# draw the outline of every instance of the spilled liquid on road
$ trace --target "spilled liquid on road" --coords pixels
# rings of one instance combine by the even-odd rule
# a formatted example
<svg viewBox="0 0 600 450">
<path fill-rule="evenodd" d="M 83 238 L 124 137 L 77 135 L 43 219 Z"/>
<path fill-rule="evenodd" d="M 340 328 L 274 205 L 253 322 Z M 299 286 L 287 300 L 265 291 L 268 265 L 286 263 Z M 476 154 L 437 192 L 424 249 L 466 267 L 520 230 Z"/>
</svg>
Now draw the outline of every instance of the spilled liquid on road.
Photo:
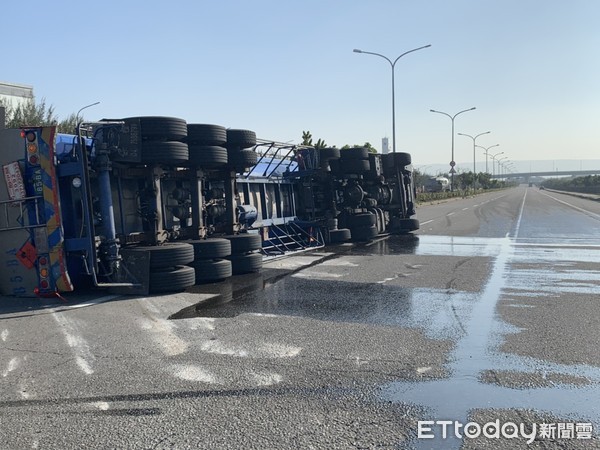
<svg viewBox="0 0 600 450">
<path fill-rule="evenodd" d="M 533 309 L 535 305 L 519 303 L 523 300 L 572 294 L 582 294 L 600 297 L 600 271 L 586 264 L 599 261 L 600 247 L 584 240 L 557 243 L 538 239 L 449 237 L 441 236 L 395 236 L 364 245 L 346 248 L 343 252 L 329 255 L 301 269 L 284 271 L 267 279 L 246 275 L 244 287 L 229 284 L 221 285 L 222 292 L 208 302 L 194 308 L 190 315 L 205 317 L 231 317 L 246 313 L 289 315 L 329 321 L 343 321 L 418 328 L 429 338 L 453 340 L 456 346 L 447 359 L 448 378 L 422 381 L 398 381 L 382 386 L 382 398 L 388 401 L 418 405 L 427 411 L 424 420 L 459 420 L 466 423 L 473 409 L 532 409 L 578 420 L 591 421 L 597 431 L 600 427 L 600 372 L 596 366 L 560 364 L 500 351 L 505 336 L 521 331 L 497 317 L 497 306 L 501 300 L 510 300 L 509 306 Z M 369 283 L 344 278 L 345 269 L 356 269 L 362 257 L 381 255 L 402 257 L 407 255 L 481 257 L 492 261 L 489 278 L 481 292 L 469 292 L 450 289 L 411 288 L 385 282 Z M 549 381 L 540 386 L 493 384 L 484 380 L 486 374 L 509 372 Z M 442 441 L 420 441 L 415 444 L 424 448 L 460 448 L 461 441 L 448 439 Z M 580 384 L 569 380 L 584 380 Z"/>
</svg>

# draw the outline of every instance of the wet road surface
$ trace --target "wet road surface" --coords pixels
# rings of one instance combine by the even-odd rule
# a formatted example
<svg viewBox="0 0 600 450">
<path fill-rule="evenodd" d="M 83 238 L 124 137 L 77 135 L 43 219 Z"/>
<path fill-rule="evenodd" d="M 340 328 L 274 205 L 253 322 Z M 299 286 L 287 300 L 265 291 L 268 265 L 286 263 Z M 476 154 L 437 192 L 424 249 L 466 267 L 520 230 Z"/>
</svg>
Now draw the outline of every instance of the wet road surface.
<svg viewBox="0 0 600 450">
<path fill-rule="evenodd" d="M 599 448 L 600 416 L 600 203 L 522 187 L 419 208 L 422 229 L 414 236 L 396 236 L 361 245 L 345 245 L 269 261 L 263 273 L 162 297 L 84 299 L 83 307 L 68 305 L 48 308 L 5 301 L 0 321 L 0 367 L 3 398 L 0 404 L 0 424 L 10 448 L 96 448 L 108 447 L 157 448 L 309 447 L 322 448 Z M 592 439 L 539 438 L 529 447 L 524 440 L 472 439 L 416 439 L 418 420 L 449 420 L 489 422 L 592 424 Z"/>
</svg>

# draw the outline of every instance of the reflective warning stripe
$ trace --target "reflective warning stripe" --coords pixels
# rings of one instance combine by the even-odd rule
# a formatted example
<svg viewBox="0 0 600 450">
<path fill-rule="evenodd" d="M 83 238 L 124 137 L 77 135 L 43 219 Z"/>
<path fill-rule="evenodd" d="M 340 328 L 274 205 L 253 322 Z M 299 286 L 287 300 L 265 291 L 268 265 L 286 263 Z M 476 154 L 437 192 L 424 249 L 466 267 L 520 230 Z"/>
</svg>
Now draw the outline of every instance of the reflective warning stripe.
<svg viewBox="0 0 600 450">
<path fill-rule="evenodd" d="M 55 288 L 60 292 L 73 291 L 73 286 L 67 271 L 64 250 L 64 234 L 61 222 L 60 211 L 60 203 L 54 158 L 55 127 L 45 127 L 40 129 L 38 136 L 40 164 L 42 171 L 42 179 L 43 189 L 42 193 L 44 201 L 44 210 L 48 243 L 51 278 L 55 284 Z"/>
</svg>

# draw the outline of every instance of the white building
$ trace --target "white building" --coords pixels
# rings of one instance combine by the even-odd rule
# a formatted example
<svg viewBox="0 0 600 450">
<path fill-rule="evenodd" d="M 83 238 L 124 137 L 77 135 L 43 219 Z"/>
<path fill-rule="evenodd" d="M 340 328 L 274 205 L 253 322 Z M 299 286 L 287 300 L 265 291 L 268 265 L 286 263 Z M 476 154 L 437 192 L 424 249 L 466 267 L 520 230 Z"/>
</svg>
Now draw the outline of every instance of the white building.
<svg viewBox="0 0 600 450">
<path fill-rule="evenodd" d="M 385 138 L 382 138 L 382 153 L 384 154 L 388 154 L 389 152 L 389 140 L 387 137 L 383 137 Z"/>
<path fill-rule="evenodd" d="M 13 107 L 15 107 L 33 98 L 33 86 L 4 82 L 0 81 L 0 101 L 2 101 Z"/>
</svg>

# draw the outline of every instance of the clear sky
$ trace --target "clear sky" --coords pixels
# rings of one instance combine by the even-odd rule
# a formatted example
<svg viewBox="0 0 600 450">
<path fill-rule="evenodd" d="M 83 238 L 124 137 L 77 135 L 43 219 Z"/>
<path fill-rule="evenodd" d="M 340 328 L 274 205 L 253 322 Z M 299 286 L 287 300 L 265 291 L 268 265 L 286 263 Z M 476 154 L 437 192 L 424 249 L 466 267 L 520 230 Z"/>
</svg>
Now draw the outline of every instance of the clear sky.
<svg viewBox="0 0 600 450">
<path fill-rule="evenodd" d="M 454 131 L 474 135 L 490 130 L 491 134 L 477 138 L 481 146 L 497 145 L 512 160 L 600 159 L 600 0 L 368 0 L 322 0 L 118 1 L 87 2 L 60 0 L 56 1 L 3 2 L 0 34 L 3 51 L 0 80 L 34 86 L 35 95 L 53 105 L 61 118 L 92 102 L 102 102 L 84 113 L 86 120 L 144 115 L 164 115 L 184 118 L 190 123 L 211 123 L 254 130 L 261 139 L 300 142 L 303 130 L 310 130 L 315 139 L 322 138 L 329 145 L 361 144 L 367 141 L 380 150 L 382 136 L 391 137 L 391 68 L 386 61 L 376 56 L 353 53 L 354 48 L 383 54 L 393 59 L 408 50 L 428 44 L 432 47 L 406 55 L 396 63 L 396 127 L 398 151 L 412 152 L 414 165 L 449 163 L 451 155 L 451 119 L 428 111 L 433 108 L 452 114 L 474 106 L 478 109 L 457 116 Z M 473 166 L 473 142 L 464 136 L 455 137 L 455 160 Z"/>
</svg>

